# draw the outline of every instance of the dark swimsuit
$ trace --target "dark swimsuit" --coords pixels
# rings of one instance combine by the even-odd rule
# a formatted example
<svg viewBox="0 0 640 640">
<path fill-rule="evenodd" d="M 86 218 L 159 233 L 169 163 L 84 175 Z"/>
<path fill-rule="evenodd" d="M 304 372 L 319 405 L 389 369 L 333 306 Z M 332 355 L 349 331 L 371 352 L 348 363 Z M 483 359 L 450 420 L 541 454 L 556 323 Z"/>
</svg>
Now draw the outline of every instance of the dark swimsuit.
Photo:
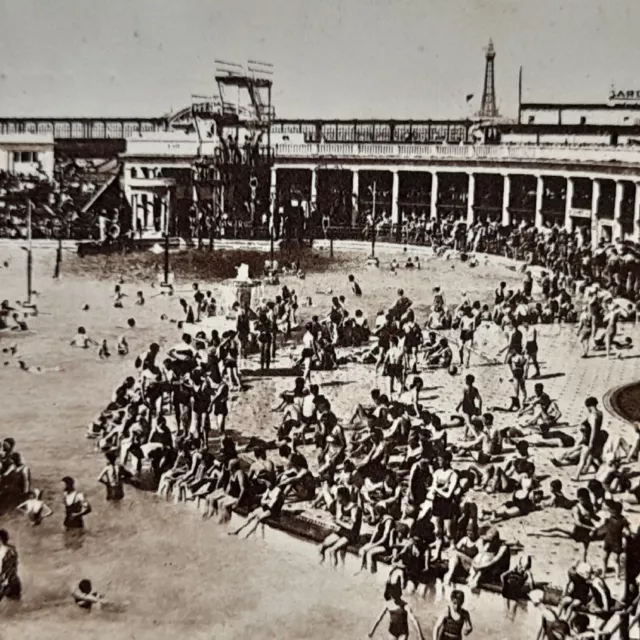
<svg viewBox="0 0 640 640">
<path fill-rule="evenodd" d="M 583 578 L 574 573 L 571 577 L 571 579 L 573 586 L 573 590 L 571 595 L 572 599 L 579 601 L 583 605 L 587 605 L 591 596 L 591 591 L 589 583 Z"/>
<path fill-rule="evenodd" d="M 63 524 L 66 529 L 83 529 L 84 525 L 83 516 L 81 514 L 83 507 L 82 503 L 80 501 L 76 501 L 77 493 L 74 498 L 74 502 L 70 505 L 65 502 L 65 518 Z"/>
<path fill-rule="evenodd" d="M 442 640 L 462 640 L 462 632 L 464 624 L 464 618 L 461 616 L 460 620 L 456 620 L 448 613 L 445 619 L 441 637 Z"/>
<path fill-rule="evenodd" d="M 409 632 L 408 621 L 408 615 L 406 609 L 402 608 L 401 609 L 395 610 L 389 609 L 390 622 L 389 623 L 389 634 L 396 638 L 403 636 L 408 636 Z"/>
<path fill-rule="evenodd" d="M 569 635 L 570 631 L 569 624 L 565 621 L 557 620 L 550 622 L 543 619 L 543 629 L 547 640 L 561 640 L 565 638 Z"/>
<path fill-rule="evenodd" d="M 516 568 L 505 576 L 502 590 L 502 594 L 505 599 L 512 600 L 519 600 L 525 597 L 528 593 L 527 584 L 527 574 L 521 570 Z"/>
<path fill-rule="evenodd" d="M 224 416 L 228 416 L 228 388 L 226 388 L 225 392 L 221 394 L 221 396 L 216 399 L 214 403 L 214 415 L 218 416 L 219 415 Z"/>
</svg>

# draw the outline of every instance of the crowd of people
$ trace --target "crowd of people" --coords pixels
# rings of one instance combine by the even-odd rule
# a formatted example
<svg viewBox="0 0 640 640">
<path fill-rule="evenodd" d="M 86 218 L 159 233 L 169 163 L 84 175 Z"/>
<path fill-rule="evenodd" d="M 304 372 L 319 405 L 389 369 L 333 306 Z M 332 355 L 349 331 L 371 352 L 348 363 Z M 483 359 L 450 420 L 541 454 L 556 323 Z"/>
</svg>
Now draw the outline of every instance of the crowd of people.
<svg viewBox="0 0 640 640">
<path fill-rule="evenodd" d="M 618 339 L 619 325 L 628 312 L 610 292 L 617 280 L 605 269 L 588 282 L 554 270 L 535 278 L 526 268 L 519 290 L 498 282 L 492 306 L 464 297 L 458 306 L 447 305 L 444 292 L 436 287 L 428 316 L 417 320 L 413 303 L 401 288 L 394 303 L 370 324 L 361 309 L 347 309 L 364 294 L 355 277 L 347 277 L 345 295 L 333 296 L 326 316 L 315 315 L 299 328 L 297 292 L 285 286 L 273 300 L 262 299 L 255 308 L 234 304 L 235 328 L 207 334 L 197 322 L 216 313 L 216 301 L 194 284 L 193 299 L 181 298 L 180 343 L 164 350 L 155 342 L 135 359 L 136 372 L 116 388 L 111 401 L 87 431 L 107 457 L 100 479 L 109 502 L 123 499 L 125 483 L 155 490 L 162 499 L 195 503 L 203 517 L 228 521 L 235 510 L 247 517 L 230 533 L 250 535 L 294 503 L 320 518 L 325 535 L 318 548 L 321 559 L 339 565 L 348 549 L 358 553 L 361 570 L 375 572 L 381 560 L 392 565 L 386 592 L 390 621 L 408 616 L 401 599 L 406 590 L 422 592 L 433 579 L 497 587 L 508 600 L 519 600 L 537 589 L 526 547 L 503 538 L 499 523 L 544 509 L 568 510 L 575 524 L 572 530 L 548 529 L 537 534 L 569 537 L 581 544 L 585 552 L 573 569 L 557 617 L 570 627 L 589 609 L 613 616 L 616 605 L 606 582 L 611 558 L 618 570 L 625 537 L 632 534 L 622 506 L 622 495 L 640 493 L 622 464 L 637 460 L 640 441 L 609 437 L 597 399 L 587 396 L 579 440 L 563 427 L 559 405 L 538 381 L 529 389 L 529 380 L 540 376 L 538 325 L 545 322 L 575 322 L 587 356 L 592 349 L 603 349 L 615 356 L 630 345 Z M 239 362 L 257 353 L 262 371 L 269 369 L 283 341 L 300 334 L 302 347 L 291 363 L 294 386 L 281 394 L 273 437 L 251 439 L 242 448 L 226 430 L 227 417 L 241 397 L 243 386 Z M 387 383 L 372 389 L 369 402 L 356 403 L 349 415 L 337 416 L 314 371 L 334 369 L 349 361 L 370 364 Z M 458 382 L 472 355 L 509 371 L 512 383 L 505 393 L 506 407 L 487 407 L 471 373 Z M 429 370 L 446 370 L 453 388 L 460 386 L 460 400 L 453 416 L 424 406 L 421 397 Z M 568 497 L 558 477 L 541 483 L 536 472 L 535 447 L 557 445 L 556 466 L 573 465 L 580 488 Z M 90 508 L 68 477 L 69 519 L 81 528 Z M 491 511 L 478 508 L 478 492 L 505 494 L 503 503 Z M 603 543 L 606 557 L 599 571 L 588 564 L 590 547 Z M 479 334 L 492 335 L 502 350 L 490 355 L 479 349 Z M 497 412 L 512 412 L 513 426 L 498 426 Z M 126 294 L 117 286 L 113 304 L 122 306 Z M 421 267 L 413 261 L 389 266 L 395 270 Z M 76 346 L 91 347 L 85 334 Z M 455 429 L 464 430 L 464 437 L 452 437 Z M 593 470 L 597 474 L 586 482 L 582 477 Z"/>
<path fill-rule="evenodd" d="M 98 168 L 92 164 L 81 166 L 70 160 L 59 160 L 54 170 L 54 177 L 48 176 L 41 167 L 38 172 L 23 174 L 0 171 L 0 237 L 16 239 L 26 239 L 28 234 L 28 207 L 31 202 L 32 230 L 32 237 L 36 239 L 67 238 L 95 238 L 99 232 L 94 216 L 82 213 L 83 207 L 104 183 L 104 177 L 98 173 Z"/>
<path fill-rule="evenodd" d="M 543 267 L 562 276 L 569 277 L 574 281 L 599 282 L 615 295 L 635 300 L 640 289 L 640 257 L 635 247 L 629 243 L 617 243 L 600 240 L 595 249 L 591 247 L 590 229 L 578 225 L 571 233 L 557 223 L 539 228 L 523 223 L 516 226 L 504 226 L 496 219 L 477 220 L 471 227 L 453 214 L 432 220 L 426 213 L 414 213 L 403 216 L 403 222 L 399 227 L 392 224 L 390 216 L 382 214 L 376 221 L 376 233 L 380 240 L 398 241 L 406 245 L 422 245 L 431 246 L 438 251 L 454 250 L 466 254 L 481 252 L 523 261 L 530 265 Z M 371 226 L 365 226 L 363 232 L 366 238 L 371 236 Z"/>
<path fill-rule="evenodd" d="M 579 244 L 579 236 L 555 230 L 519 235 L 530 265 L 545 259 L 539 277 L 526 265 L 518 289 L 497 282 L 492 304 L 464 296 L 458 305 L 447 304 L 445 292 L 436 286 L 427 316 L 418 318 L 412 300 L 399 288 L 396 299 L 370 323 L 362 309 L 349 309 L 364 293 L 353 274 L 345 278 L 345 295 L 332 295 L 328 311 L 300 324 L 297 292 L 286 286 L 271 300 L 264 298 L 252 308 L 244 301 L 233 306 L 234 328 L 207 333 L 198 323 L 218 312 L 217 302 L 197 285 L 180 302 L 183 318 L 175 321 L 183 337 L 169 349 L 153 343 L 135 359 L 135 370 L 114 392 L 110 402 L 87 430 L 107 459 L 99 478 L 109 502 L 123 500 L 126 484 L 153 490 L 164 500 L 194 503 L 203 517 L 229 521 L 235 511 L 247 517 L 229 533 L 248 536 L 295 504 L 318 519 L 319 559 L 339 566 L 348 550 L 357 554 L 361 571 L 376 572 L 381 561 L 391 565 L 381 619 L 388 615 L 392 637 L 406 637 L 412 614 L 402 598 L 405 592 L 422 592 L 434 580 L 497 588 L 509 602 L 528 597 L 542 607 L 545 638 L 589 637 L 594 611 L 605 622 L 621 612 L 608 584 L 611 559 L 619 574 L 626 540 L 637 535 L 627 519 L 622 499 L 640 501 L 640 489 L 626 465 L 638 462 L 640 429 L 631 439 L 609 435 L 598 400 L 585 392 L 584 413 L 577 438 L 562 420 L 560 399 L 553 399 L 538 379 L 541 375 L 539 325 L 549 323 L 574 324 L 586 358 L 596 349 L 616 358 L 633 345 L 620 337 L 621 322 L 634 314 L 635 275 L 623 247 L 604 247 L 591 258 Z M 505 538 L 500 523 L 545 509 L 570 512 L 573 528 L 554 527 L 535 532 L 539 536 L 569 537 L 584 550 L 571 571 L 557 610 L 544 606 L 527 546 Z M 255 354 L 261 371 L 268 372 L 284 341 L 300 339 L 301 348 L 288 367 L 295 383 L 280 396 L 271 437 L 252 437 L 243 446 L 227 432 L 227 417 L 243 394 L 241 363 Z M 377 380 L 368 400 L 356 403 L 348 414 L 339 416 L 316 371 L 337 369 L 348 361 L 374 366 Z M 30 474 L 8 438 L 3 446 L 1 497 L 8 492 L 36 525 L 51 512 L 30 485 Z M 503 406 L 487 406 L 475 377 L 467 372 L 472 356 L 507 372 Z M 459 400 L 452 416 L 424 403 L 429 371 L 443 370 Z M 553 465 L 574 468 L 578 488 L 571 496 L 558 477 L 541 479 L 536 466 L 536 447 L 558 447 Z M 80 531 L 91 508 L 71 477 L 65 477 L 65 528 Z M 448 612 L 437 625 L 438 639 L 456 640 L 471 624 L 455 589 Z M 9 584 L 18 573 L 16 553 L 4 552 L 0 584 Z M 490 510 L 479 507 L 479 494 L 504 494 L 503 503 Z M 604 563 L 597 570 L 588 562 L 592 546 L 604 545 Z M 420 260 L 408 258 L 403 265 L 393 260 L 390 270 L 421 269 Z M 82 330 L 72 342 L 73 347 L 99 347 Z M 114 291 L 114 306 L 123 307 L 126 296 L 119 284 Z M 491 354 L 479 347 L 489 342 L 500 348 Z M 3 548 L 11 548 L 5 531 L 0 538 Z M 508 427 L 497 416 L 510 414 Z M 134 304 L 146 304 L 140 292 Z"/>
</svg>

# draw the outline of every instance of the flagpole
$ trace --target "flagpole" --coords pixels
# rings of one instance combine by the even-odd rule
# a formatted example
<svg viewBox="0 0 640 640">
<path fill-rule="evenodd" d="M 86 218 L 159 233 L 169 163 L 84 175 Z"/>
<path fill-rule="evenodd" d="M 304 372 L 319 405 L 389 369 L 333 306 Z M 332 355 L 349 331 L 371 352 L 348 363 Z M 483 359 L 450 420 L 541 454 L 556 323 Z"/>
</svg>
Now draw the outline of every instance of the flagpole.
<svg viewBox="0 0 640 640">
<path fill-rule="evenodd" d="M 28 237 L 27 260 L 27 305 L 30 306 L 32 302 L 32 229 L 32 205 L 31 200 L 28 200 L 27 207 L 27 222 L 28 230 L 27 228 Z"/>
</svg>

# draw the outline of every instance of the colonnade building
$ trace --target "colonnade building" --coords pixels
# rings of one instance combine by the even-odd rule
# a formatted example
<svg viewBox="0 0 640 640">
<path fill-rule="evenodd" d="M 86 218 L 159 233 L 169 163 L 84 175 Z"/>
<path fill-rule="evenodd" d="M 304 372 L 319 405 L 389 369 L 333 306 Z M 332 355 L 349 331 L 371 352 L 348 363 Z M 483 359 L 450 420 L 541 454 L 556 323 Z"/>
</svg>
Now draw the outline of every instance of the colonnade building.
<svg viewBox="0 0 640 640">
<path fill-rule="evenodd" d="M 363 143 L 347 144 L 307 144 L 282 145 L 277 148 L 271 174 L 271 204 L 274 209 L 289 198 L 288 193 L 301 193 L 302 198 L 320 211 L 328 209 L 333 223 L 354 226 L 363 222 L 362 215 L 372 215 L 375 196 L 375 215 L 385 217 L 393 224 L 399 224 L 409 216 L 425 215 L 431 218 L 453 214 L 470 225 L 479 220 L 493 220 L 506 226 L 527 223 L 538 227 L 559 225 L 572 232 L 577 226 L 589 228 L 593 239 L 640 239 L 640 149 L 624 148 L 523 145 L 415 145 Z"/>
<path fill-rule="evenodd" d="M 239 153 L 232 162 L 222 142 L 229 132 L 215 132 L 214 108 L 197 114 L 189 107 L 166 119 L 150 118 L 116 122 L 12 118 L 0 119 L 0 137 L 53 136 L 57 155 L 63 147 L 66 155 L 82 154 L 90 147 L 105 155 L 115 152 L 119 158 L 121 188 L 130 209 L 131 226 L 147 238 L 185 233 L 184 220 L 196 210 L 206 208 L 216 217 L 237 220 L 243 225 L 259 226 L 297 206 L 306 215 L 327 216 L 335 226 L 359 228 L 371 215 L 397 225 L 410 218 L 453 216 L 469 224 L 488 219 L 507 225 L 559 225 L 570 231 L 582 226 L 597 240 L 640 240 L 640 102 L 632 100 L 595 104 L 521 103 L 513 121 L 484 119 L 444 120 L 272 120 L 268 137 L 257 141 L 254 150 L 243 150 L 244 130 L 234 131 Z M 201 125 L 193 126 L 196 115 Z"/>
</svg>

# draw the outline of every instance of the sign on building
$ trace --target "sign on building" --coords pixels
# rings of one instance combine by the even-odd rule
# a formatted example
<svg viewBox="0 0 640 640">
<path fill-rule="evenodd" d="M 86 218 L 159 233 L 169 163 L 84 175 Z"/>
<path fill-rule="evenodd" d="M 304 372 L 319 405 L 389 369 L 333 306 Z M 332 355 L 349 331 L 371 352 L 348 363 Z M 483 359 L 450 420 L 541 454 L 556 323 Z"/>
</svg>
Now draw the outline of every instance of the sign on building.
<svg viewBox="0 0 640 640">
<path fill-rule="evenodd" d="M 640 102 L 640 90 L 618 90 L 612 87 L 610 90 L 609 101 L 614 102 Z"/>
<path fill-rule="evenodd" d="M 569 215 L 573 217 L 584 218 L 590 218 L 592 214 L 590 209 L 572 207 L 569 211 Z"/>
</svg>

